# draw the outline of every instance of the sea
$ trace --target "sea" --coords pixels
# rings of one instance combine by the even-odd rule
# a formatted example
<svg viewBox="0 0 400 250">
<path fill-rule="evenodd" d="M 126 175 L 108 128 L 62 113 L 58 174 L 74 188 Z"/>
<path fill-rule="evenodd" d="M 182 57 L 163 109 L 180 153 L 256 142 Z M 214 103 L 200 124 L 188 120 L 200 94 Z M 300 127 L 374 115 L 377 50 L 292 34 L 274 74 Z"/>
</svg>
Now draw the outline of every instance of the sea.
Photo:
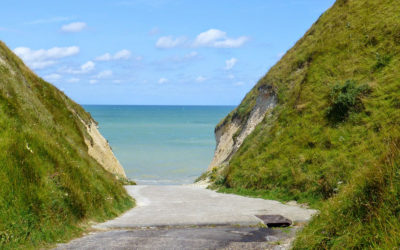
<svg viewBox="0 0 400 250">
<path fill-rule="evenodd" d="M 196 178 L 205 172 L 212 159 L 216 144 L 214 134 L 215 125 L 232 110 L 235 106 L 128 106 L 106 105 L 82 105 L 99 124 L 99 130 L 108 141 L 114 153 L 124 168 L 128 178 L 135 180 L 139 184 L 150 185 L 172 185 L 193 183 Z"/>
</svg>

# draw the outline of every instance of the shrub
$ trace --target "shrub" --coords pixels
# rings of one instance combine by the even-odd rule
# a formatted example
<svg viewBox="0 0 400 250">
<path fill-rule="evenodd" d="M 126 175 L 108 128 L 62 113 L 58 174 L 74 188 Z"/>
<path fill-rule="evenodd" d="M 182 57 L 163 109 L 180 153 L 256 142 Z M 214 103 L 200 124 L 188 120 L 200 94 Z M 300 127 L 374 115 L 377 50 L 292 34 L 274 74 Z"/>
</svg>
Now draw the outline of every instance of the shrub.
<svg viewBox="0 0 400 250">
<path fill-rule="evenodd" d="M 226 177 L 222 175 L 218 175 L 215 180 L 214 184 L 217 185 L 224 185 L 226 181 Z"/>
<path fill-rule="evenodd" d="M 374 70 L 378 70 L 385 67 L 386 66 L 390 63 L 392 57 L 389 55 L 382 55 L 378 53 L 376 55 L 376 59 L 377 61 L 375 65 L 374 66 Z"/>
<path fill-rule="evenodd" d="M 327 111 L 327 116 L 330 121 L 335 122 L 342 122 L 348 117 L 350 112 L 361 112 L 364 108 L 361 98 L 370 92 L 369 86 L 367 85 L 356 86 L 356 82 L 352 80 L 348 80 L 342 85 L 338 84 L 334 85 L 330 93 L 330 105 Z"/>
</svg>

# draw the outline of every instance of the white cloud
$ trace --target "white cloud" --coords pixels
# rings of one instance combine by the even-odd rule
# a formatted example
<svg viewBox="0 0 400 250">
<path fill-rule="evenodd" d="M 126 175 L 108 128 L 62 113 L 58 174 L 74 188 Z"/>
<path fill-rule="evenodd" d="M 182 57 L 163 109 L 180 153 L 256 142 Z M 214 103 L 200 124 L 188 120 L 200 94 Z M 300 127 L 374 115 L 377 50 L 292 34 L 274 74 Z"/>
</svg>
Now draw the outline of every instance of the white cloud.
<svg viewBox="0 0 400 250">
<path fill-rule="evenodd" d="M 173 48 L 184 44 L 186 40 L 186 38 L 184 37 L 179 37 L 175 38 L 171 36 L 163 36 L 165 37 L 161 37 L 157 40 L 156 45 L 157 48 Z"/>
<path fill-rule="evenodd" d="M 201 33 L 190 43 L 186 43 L 187 39 L 183 36 L 180 37 L 166 36 L 161 37 L 157 40 L 156 45 L 157 48 L 172 48 L 184 45 L 189 45 L 195 47 L 203 47 L 226 48 L 236 48 L 240 47 L 246 43 L 250 39 L 246 36 L 241 36 L 236 38 L 232 38 L 228 37 L 226 32 L 216 29 L 210 29 Z"/>
<path fill-rule="evenodd" d="M 236 48 L 240 47 L 249 40 L 248 39 L 248 38 L 244 36 L 234 39 L 230 38 L 220 41 L 215 41 L 213 45 L 213 47 L 220 48 Z"/>
<path fill-rule="evenodd" d="M 113 74 L 114 73 L 110 70 L 105 70 L 100 72 L 96 75 L 92 77 L 95 79 L 90 79 L 89 82 L 90 84 L 94 84 L 98 82 L 98 80 L 108 78 L 112 76 Z"/>
<path fill-rule="evenodd" d="M 47 50 L 43 49 L 37 50 L 31 50 L 30 48 L 24 47 L 19 47 L 15 49 L 14 48 L 14 52 L 24 60 L 31 61 L 54 59 L 57 59 L 77 54 L 80 50 L 79 47 L 75 46 L 70 46 L 72 47 L 55 47 Z"/>
<path fill-rule="evenodd" d="M 95 78 L 100 79 L 108 78 L 109 77 L 113 75 L 113 72 L 110 70 L 106 70 L 104 71 L 103 71 L 99 73 L 95 76 Z"/>
<path fill-rule="evenodd" d="M 72 46 L 70 47 L 54 47 L 50 49 L 45 49 L 33 50 L 29 48 L 25 47 L 18 47 L 14 49 L 14 53 L 23 59 L 24 62 L 34 69 L 42 69 L 49 66 L 56 64 L 58 62 L 54 59 L 59 59 L 70 56 L 78 54 L 80 50 L 78 46 Z"/>
<path fill-rule="evenodd" d="M 109 61 L 113 59 L 113 57 L 110 53 L 106 53 L 102 55 L 95 58 L 96 61 Z"/>
<path fill-rule="evenodd" d="M 158 82 L 160 84 L 162 84 L 168 82 L 168 79 L 164 78 L 160 78 Z"/>
<path fill-rule="evenodd" d="M 95 67 L 95 63 L 91 62 L 93 61 L 89 61 L 85 63 L 86 64 L 81 65 L 81 71 L 82 73 L 86 73 L 92 71 Z"/>
<path fill-rule="evenodd" d="M 116 60 L 123 59 L 129 59 L 131 55 L 131 52 L 128 50 L 124 49 L 120 51 L 119 51 L 114 55 L 114 59 Z"/>
<path fill-rule="evenodd" d="M 43 19 L 39 19 L 27 22 L 24 24 L 34 25 L 38 24 L 53 23 L 59 22 L 68 21 L 74 18 L 70 17 L 53 17 L 51 18 Z"/>
<path fill-rule="evenodd" d="M 204 32 L 203 32 L 198 35 L 193 43 L 193 46 L 198 47 L 206 47 L 227 48 L 236 48 L 241 46 L 246 42 L 248 41 L 248 37 L 244 36 L 243 36 L 236 38 L 229 38 L 226 33 L 226 32 L 216 29 L 210 29 Z"/>
<path fill-rule="evenodd" d="M 207 80 L 207 78 L 202 76 L 198 76 L 195 80 L 197 81 L 195 82 L 203 82 Z"/>
<path fill-rule="evenodd" d="M 155 35 L 159 33 L 160 31 L 158 27 L 156 27 L 152 28 L 149 32 L 149 35 Z"/>
<path fill-rule="evenodd" d="M 183 57 L 186 59 L 190 59 L 198 56 L 198 52 L 194 51 L 190 52 Z"/>
<path fill-rule="evenodd" d="M 60 79 L 61 79 L 61 75 L 57 74 L 50 74 L 43 77 L 43 78 L 48 81 L 56 81 Z"/>
<path fill-rule="evenodd" d="M 192 62 L 198 60 L 196 59 L 200 58 L 198 52 L 194 51 L 192 51 L 182 55 L 176 55 L 167 57 L 153 62 L 156 67 L 160 70 L 172 70 L 180 68 L 188 65 Z"/>
<path fill-rule="evenodd" d="M 131 57 L 131 53 L 129 50 L 125 49 L 122 50 L 117 52 L 113 55 L 109 54 L 111 53 L 106 53 L 100 56 L 95 58 L 95 60 L 99 61 L 103 61 L 120 60 L 125 60 L 130 58 Z M 141 60 L 140 58 L 139 60 Z"/>
<path fill-rule="evenodd" d="M 228 70 L 232 69 L 236 64 L 238 60 L 236 58 L 232 58 L 225 61 L 225 69 Z"/>
<path fill-rule="evenodd" d="M 280 52 L 282 53 L 278 53 L 277 56 L 278 59 L 282 58 L 285 54 L 285 52 Z"/>
<path fill-rule="evenodd" d="M 33 69 L 43 69 L 53 65 L 57 63 L 58 62 L 51 60 L 47 60 L 49 61 L 42 61 L 30 62 L 26 62 L 30 68 L 31 67 Z"/>
<path fill-rule="evenodd" d="M 78 78 L 71 78 L 67 80 L 67 82 L 72 83 L 76 83 L 80 81 L 80 79 Z"/>
<path fill-rule="evenodd" d="M 244 85 L 244 82 L 240 81 L 233 84 L 236 86 L 240 86 Z"/>
<path fill-rule="evenodd" d="M 226 37 L 226 32 L 220 31 L 222 30 L 212 29 L 208 29 L 210 30 L 201 33 L 197 36 L 195 40 L 193 45 L 196 46 L 206 46 L 211 45 L 217 40 L 222 39 Z"/>
<path fill-rule="evenodd" d="M 95 63 L 91 61 L 88 61 L 80 66 L 79 69 L 66 69 L 65 71 L 66 73 L 75 74 L 83 74 L 88 73 L 95 69 Z"/>
<path fill-rule="evenodd" d="M 186 62 L 197 57 L 198 57 L 198 52 L 194 51 L 190 52 L 182 56 L 176 56 L 168 58 L 167 61 L 170 61 L 178 63 L 182 62 Z"/>
<path fill-rule="evenodd" d="M 86 28 L 87 26 L 88 25 L 84 22 L 74 22 L 62 26 L 61 29 L 62 31 L 67 32 L 79 32 Z"/>
<path fill-rule="evenodd" d="M 183 55 L 181 55 L 171 56 L 155 62 L 158 68 L 159 67 L 163 69 L 170 69 L 180 66 L 178 65 L 182 66 L 184 63 L 185 65 L 188 63 L 198 58 L 200 56 L 199 55 L 196 51 L 192 51 L 188 53 Z"/>
<path fill-rule="evenodd" d="M 230 74 L 226 77 L 229 79 L 234 79 L 235 77 L 235 75 L 231 74 Z"/>
</svg>

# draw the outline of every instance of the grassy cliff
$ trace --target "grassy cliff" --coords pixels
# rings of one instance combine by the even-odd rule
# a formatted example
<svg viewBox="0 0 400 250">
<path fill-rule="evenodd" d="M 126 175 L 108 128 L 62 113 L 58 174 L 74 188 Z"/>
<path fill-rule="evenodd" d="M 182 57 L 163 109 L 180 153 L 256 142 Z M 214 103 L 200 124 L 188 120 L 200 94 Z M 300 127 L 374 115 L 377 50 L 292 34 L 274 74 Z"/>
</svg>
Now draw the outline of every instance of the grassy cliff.
<svg viewBox="0 0 400 250">
<path fill-rule="evenodd" d="M 264 119 L 244 142 L 222 173 L 224 178 L 220 183 L 232 192 L 255 193 L 263 196 L 280 197 L 286 200 L 295 199 L 318 206 L 322 212 L 300 233 L 295 245 L 296 249 L 390 248 L 399 247 L 400 241 L 400 126 L 400 2 L 389 0 L 374 1 L 364 0 L 338 0 L 258 83 L 246 96 L 243 101 L 221 124 L 230 123 L 235 117 L 245 121 L 255 104 L 259 88 L 268 85 L 273 87 L 278 96 L 278 104 L 271 117 Z"/>
<path fill-rule="evenodd" d="M 101 220 L 114 216 L 131 207 L 133 203 L 115 176 L 105 171 L 89 154 L 84 139 L 89 137 L 83 121 L 89 124 L 92 119 L 88 113 L 53 86 L 37 76 L 25 66 L 23 62 L 8 49 L 5 44 L 0 42 L 0 231 L 0 248 L 36 248 L 47 243 L 53 243 L 71 238 L 81 232 L 79 224 L 91 220 Z"/>
</svg>

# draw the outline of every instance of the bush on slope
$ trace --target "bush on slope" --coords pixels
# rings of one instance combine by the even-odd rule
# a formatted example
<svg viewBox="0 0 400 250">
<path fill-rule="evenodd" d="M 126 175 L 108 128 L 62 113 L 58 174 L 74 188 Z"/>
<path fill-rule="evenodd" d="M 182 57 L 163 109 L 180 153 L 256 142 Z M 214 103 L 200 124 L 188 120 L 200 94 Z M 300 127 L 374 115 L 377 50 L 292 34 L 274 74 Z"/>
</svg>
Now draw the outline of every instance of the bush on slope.
<svg viewBox="0 0 400 250">
<path fill-rule="evenodd" d="M 81 119 L 88 123 L 92 118 L 80 106 L 72 101 L 56 88 L 35 75 L 0 41 L 0 181 L 0 248 L 36 248 L 44 244 L 68 239 L 80 232 L 79 223 L 91 220 L 99 220 L 115 216 L 133 205 L 133 201 L 129 197 L 119 182 L 88 155 L 84 137 L 87 133 Z"/>
<path fill-rule="evenodd" d="M 399 170 L 399 163 L 388 164 L 384 159 L 388 153 L 394 160 L 399 158 L 397 147 L 400 136 L 400 37 L 400 2 L 388 0 L 377 1 L 359 0 L 338 0 L 311 28 L 283 58 L 259 82 L 238 107 L 223 122 L 230 122 L 233 117 L 247 118 L 257 97 L 259 86 L 272 85 L 279 97 L 278 105 L 273 111 L 272 117 L 264 120 L 244 142 L 227 167 L 224 186 L 237 190 L 250 190 L 283 197 L 287 200 L 294 199 L 313 204 L 325 203 L 322 207 L 322 214 L 314 219 L 300 235 L 296 248 L 342 247 L 347 246 L 358 248 L 369 246 L 394 247 L 399 243 L 394 239 L 390 240 L 394 235 L 399 236 L 400 219 L 398 212 L 400 200 L 394 198 L 400 183 L 393 177 Z M 355 89 L 367 86 L 368 91 L 356 97 L 356 101 L 362 108 L 351 108 L 337 120 L 328 118 L 333 104 L 331 94 L 336 86 L 343 86 L 349 81 L 353 83 Z M 366 214 L 367 208 L 380 205 Z M 360 211 L 358 202 L 364 203 L 364 207 Z M 382 184 L 382 190 L 373 189 Z M 373 192 L 375 196 L 371 198 L 368 192 Z M 357 230 L 352 229 L 354 225 L 360 226 Z M 353 100 L 344 98 L 344 102 Z"/>
</svg>

